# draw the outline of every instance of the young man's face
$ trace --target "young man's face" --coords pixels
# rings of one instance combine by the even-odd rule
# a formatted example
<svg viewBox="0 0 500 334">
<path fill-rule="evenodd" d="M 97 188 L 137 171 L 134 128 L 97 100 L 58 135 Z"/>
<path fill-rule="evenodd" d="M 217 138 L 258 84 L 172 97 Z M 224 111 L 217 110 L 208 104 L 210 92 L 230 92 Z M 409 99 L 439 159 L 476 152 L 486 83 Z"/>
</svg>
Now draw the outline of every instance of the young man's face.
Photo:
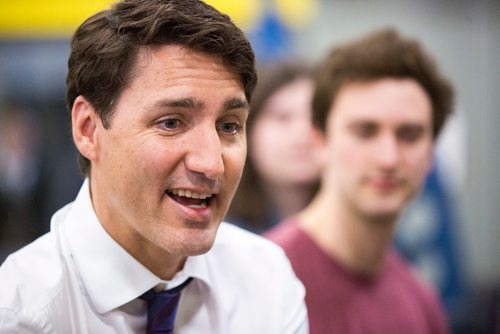
<svg viewBox="0 0 500 334">
<path fill-rule="evenodd" d="M 227 210 L 241 176 L 246 154 L 245 124 L 249 109 L 239 77 L 227 68 L 219 59 L 187 49 L 172 45 L 153 48 L 140 52 L 133 77 L 119 98 L 110 122 L 110 128 L 105 130 L 99 121 L 95 131 L 96 144 L 91 171 L 91 188 L 94 206 L 98 216 L 107 231 L 126 249 L 134 255 L 153 256 L 162 251 L 180 258 L 206 252 L 213 244 L 217 229 Z"/>
<path fill-rule="evenodd" d="M 343 87 L 339 92 L 328 117 L 326 135 L 327 164 L 323 182 L 323 186 L 333 192 L 345 208 L 357 216 L 370 220 L 395 219 L 410 199 L 416 194 L 430 168 L 433 148 L 431 103 L 423 88 L 414 80 L 392 79 L 385 79 L 366 83 L 350 83 Z"/>
</svg>

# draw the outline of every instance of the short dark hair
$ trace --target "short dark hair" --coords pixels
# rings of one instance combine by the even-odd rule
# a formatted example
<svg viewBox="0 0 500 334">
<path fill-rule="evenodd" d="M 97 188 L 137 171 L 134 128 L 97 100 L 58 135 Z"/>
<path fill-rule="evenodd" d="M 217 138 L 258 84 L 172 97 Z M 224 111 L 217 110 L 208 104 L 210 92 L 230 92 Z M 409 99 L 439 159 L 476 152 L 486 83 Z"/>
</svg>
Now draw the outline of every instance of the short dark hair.
<svg viewBox="0 0 500 334">
<path fill-rule="evenodd" d="M 417 40 L 403 38 L 394 28 L 386 28 L 368 35 L 362 38 L 333 48 L 317 71 L 316 86 L 313 96 L 313 120 L 322 131 L 326 131 L 326 121 L 329 113 L 341 88 L 349 83 L 358 82 L 370 82 L 385 78 L 413 79 L 420 84 L 430 98 L 433 116 L 433 135 L 434 139 L 438 136 L 447 118 L 452 111 L 453 105 L 453 89 L 451 83 L 440 73 L 434 60 L 422 47 Z"/>
<path fill-rule="evenodd" d="M 74 101 L 80 95 L 84 96 L 92 105 L 106 128 L 110 127 L 110 121 L 116 101 L 133 76 L 138 56 L 140 50 L 148 46 L 163 45 L 180 45 L 199 52 L 220 57 L 226 66 L 239 75 L 247 100 L 250 102 L 257 78 L 255 66 L 255 57 L 249 42 L 242 31 L 234 24 L 228 16 L 199 0 L 124 0 L 113 5 L 110 9 L 102 11 L 89 18 L 76 30 L 71 43 L 71 52 L 68 63 L 67 88 L 66 97 L 67 109 L 71 113 Z M 91 162 L 80 154 L 79 159 L 81 172 L 88 176 Z"/>
</svg>

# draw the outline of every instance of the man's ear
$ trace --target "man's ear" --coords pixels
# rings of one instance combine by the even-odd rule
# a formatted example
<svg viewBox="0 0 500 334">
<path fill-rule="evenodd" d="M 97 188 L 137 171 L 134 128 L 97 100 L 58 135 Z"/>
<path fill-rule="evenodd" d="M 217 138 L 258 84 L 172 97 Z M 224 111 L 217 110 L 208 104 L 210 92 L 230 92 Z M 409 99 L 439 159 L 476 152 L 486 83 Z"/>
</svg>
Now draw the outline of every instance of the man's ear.
<svg viewBox="0 0 500 334">
<path fill-rule="evenodd" d="M 76 146 L 80 153 L 89 160 L 94 161 L 97 155 L 97 125 L 100 120 L 93 107 L 84 97 L 80 95 L 75 99 L 71 113 L 72 131 L 73 139 Z"/>
</svg>

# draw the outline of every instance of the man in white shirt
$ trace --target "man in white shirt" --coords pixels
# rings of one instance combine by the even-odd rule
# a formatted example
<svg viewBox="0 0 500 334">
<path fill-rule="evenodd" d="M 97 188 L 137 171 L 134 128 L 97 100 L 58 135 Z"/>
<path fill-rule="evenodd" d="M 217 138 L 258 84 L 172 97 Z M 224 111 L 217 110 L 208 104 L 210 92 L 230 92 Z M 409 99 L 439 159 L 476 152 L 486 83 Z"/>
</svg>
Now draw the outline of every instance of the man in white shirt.
<svg viewBox="0 0 500 334">
<path fill-rule="evenodd" d="M 249 110 L 249 103 L 256 80 L 253 51 L 243 34 L 227 17 L 199 0 L 126 0 L 91 17 L 79 27 L 73 38 L 67 82 L 67 104 L 71 114 L 73 139 L 80 154 L 80 165 L 86 179 L 75 201 L 53 215 L 50 232 L 9 257 L 0 268 L 0 333 L 151 333 L 158 322 L 165 322 L 164 311 L 154 314 L 155 308 L 145 296 L 150 293 L 156 296 L 181 285 L 180 300 L 167 316 L 175 318 L 175 333 L 307 333 L 308 326 L 303 287 L 294 274 L 281 249 L 258 237 L 221 222 L 233 196 L 240 178 L 246 155 L 245 125 Z"/>
</svg>

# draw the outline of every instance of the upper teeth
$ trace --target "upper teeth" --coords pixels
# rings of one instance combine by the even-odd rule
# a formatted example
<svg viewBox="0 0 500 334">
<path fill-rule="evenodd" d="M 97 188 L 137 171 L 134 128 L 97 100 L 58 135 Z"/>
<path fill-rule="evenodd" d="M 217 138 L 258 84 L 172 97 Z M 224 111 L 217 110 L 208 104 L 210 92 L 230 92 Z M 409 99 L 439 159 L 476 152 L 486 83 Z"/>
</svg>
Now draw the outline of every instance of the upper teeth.
<svg viewBox="0 0 500 334">
<path fill-rule="evenodd" d="M 187 190 L 177 189 L 173 190 L 170 192 L 175 195 L 180 196 L 199 199 L 204 199 L 208 198 L 212 196 L 212 194 L 208 193 L 198 193 Z"/>
</svg>

